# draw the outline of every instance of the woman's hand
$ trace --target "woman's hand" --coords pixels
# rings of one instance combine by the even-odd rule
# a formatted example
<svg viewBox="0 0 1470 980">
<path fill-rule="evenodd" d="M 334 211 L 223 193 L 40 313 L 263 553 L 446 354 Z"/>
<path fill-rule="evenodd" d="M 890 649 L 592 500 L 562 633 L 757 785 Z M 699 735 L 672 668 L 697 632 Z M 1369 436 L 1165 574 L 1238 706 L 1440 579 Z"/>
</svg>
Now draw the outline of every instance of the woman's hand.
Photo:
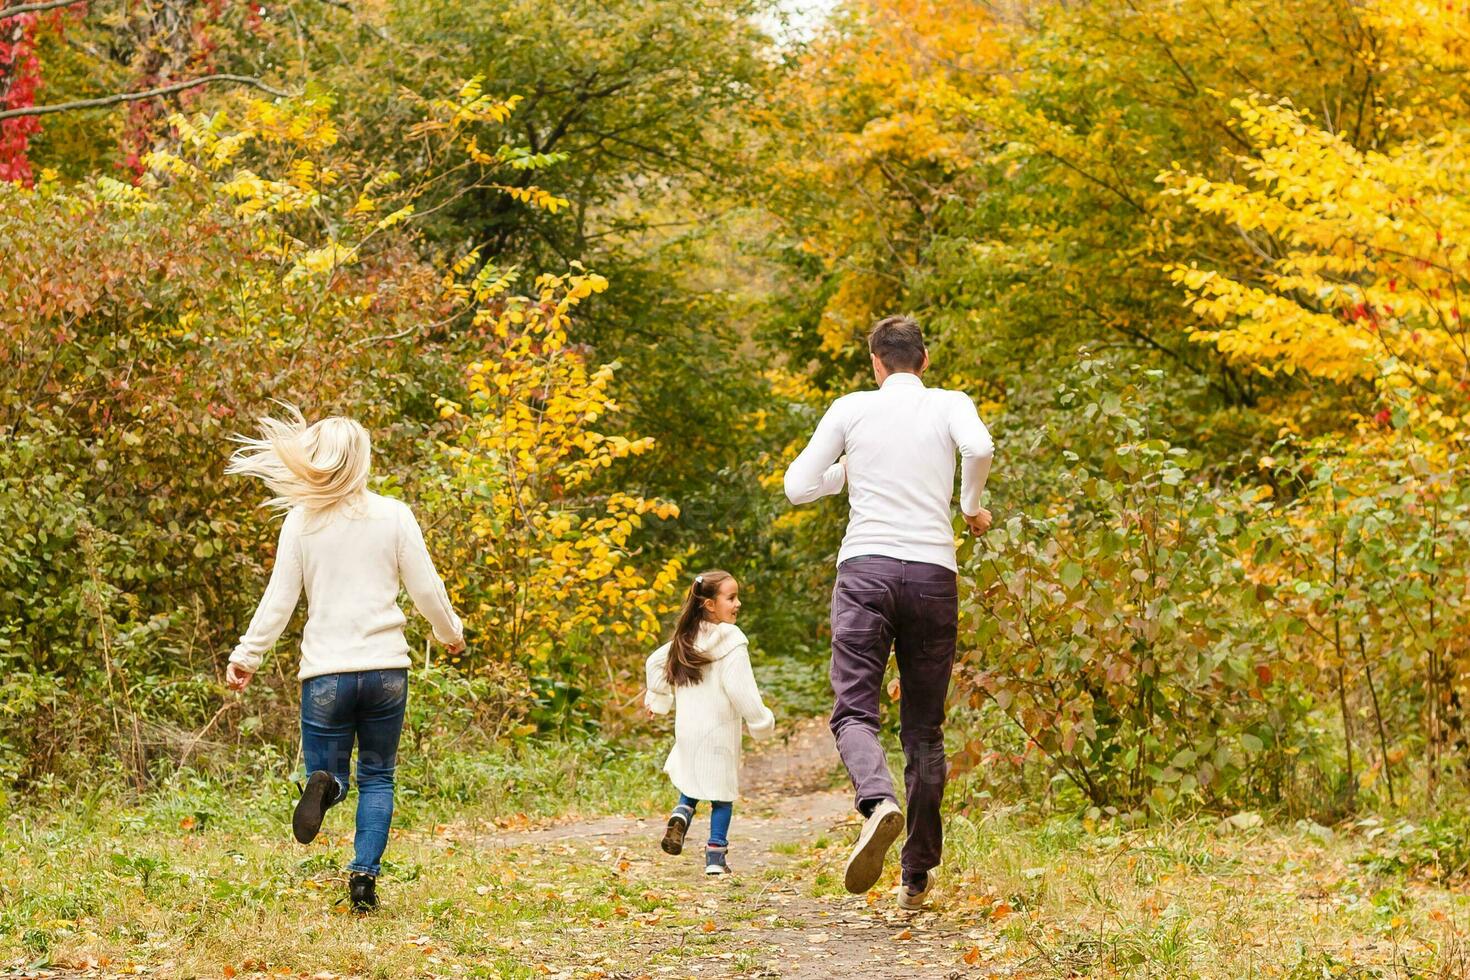
<svg viewBox="0 0 1470 980">
<path fill-rule="evenodd" d="M 253 677 L 253 671 L 247 670 L 235 662 L 228 663 L 225 681 L 228 688 L 234 691 L 243 691 Z"/>
</svg>

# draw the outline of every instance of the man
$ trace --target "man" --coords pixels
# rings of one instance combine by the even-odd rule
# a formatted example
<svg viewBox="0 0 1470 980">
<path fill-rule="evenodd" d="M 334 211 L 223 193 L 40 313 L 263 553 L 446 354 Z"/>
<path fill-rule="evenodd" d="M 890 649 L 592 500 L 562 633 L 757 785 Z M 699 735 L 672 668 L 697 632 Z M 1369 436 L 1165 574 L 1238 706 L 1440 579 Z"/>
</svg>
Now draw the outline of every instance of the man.
<svg viewBox="0 0 1470 980">
<path fill-rule="evenodd" d="M 891 647 L 895 645 L 900 679 L 901 742 L 906 759 L 907 840 L 903 848 L 899 906 L 910 910 L 926 906 L 942 848 L 941 802 L 947 771 L 942 731 L 956 642 L 958 613 L 957 568 L 951 510 L 956 450 L 963 458 L 960 507 L 971 533 L 985 533 L 992 515 L 979 505 L 993 455 L 992 440 L 966 393 L 925 387 L 921 379 L 930 362 L 918 323 L 898 315 L 879 321 L 868 336 L 872 366 L 879 389 L 845 395 L 830 406 L 806 448 L 785 472 L 785 495 L 796 505 L 847 489 L 850 511 L 831 602 L 833 711 L 830 725 L 856 793 L 856 806 L 866 821 L 846 867 L 845 884 L 850 893 L 866 893 L 879 879 L 887 852 L 905 824 L 878 735 L 880 691 Z"/>
</svg>

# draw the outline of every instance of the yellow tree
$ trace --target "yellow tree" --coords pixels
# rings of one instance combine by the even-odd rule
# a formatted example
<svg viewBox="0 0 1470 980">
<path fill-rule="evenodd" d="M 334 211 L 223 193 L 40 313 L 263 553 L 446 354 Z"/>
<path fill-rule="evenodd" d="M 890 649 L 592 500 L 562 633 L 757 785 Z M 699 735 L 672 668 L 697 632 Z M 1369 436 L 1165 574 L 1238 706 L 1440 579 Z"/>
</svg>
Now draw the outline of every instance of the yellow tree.
<svg viewBox="0 0 1470 980">
<path fill-rule="evenodd" d="M 1378 737 L 1380 761 L 1359 771 L 1365 785 L 1395 759 L 1372 673 L 1401 689 L 1417 692 L 1431 764 L 1426 767 L 1433 790 L 1438 750 L 1446 738 L 1455 691 L 1470 685 L 1470 638 L 1462 627 L 1470 586 L 1464 533 L 1470 514 L 1464 444 L 1470 431 L 1470 342 L 1463 316 L 1470 293 L 1470 130 L 1464 113 L 1470 57 L 1462 12 L 1407 0 L 1375 0 L 1360 13 L 1373 32 L 1370 54 L 1387 80 L 1377 145 L 1363 149 L 1335 126 L 1288 102 L 1253 94 L 1233 102 L 1250 150 L 1235 157 L 1241 182 L 1175 168 L 1160 175 L 1167 194 L 1232 227 L 1250 243 L 1255 262 L 1231 266 L 1178 263 L 1168 270 L 1203 323 L 1192 334 L 1244 370 L 1303 382 L 1273 406 L 1285 432 L 1298 432 L 1314 412 L 1319 436 L 1306 442 L 1286 479 L 1295 483 L 1288 548 L 1256 571 L 1259 581 L 1300 625 L 1304 659 L 1335 675 L 1347 750 L 1347 774 L 1353 775 L 1351 675 L 1363 673 Z"/>
<path fill-rule="evenodd" d="M 574 264 L 571 273 L 538 276 L 527 295 L 508 295 L 517 273 L 487 265 L 458 287 L 480 304 L 475 323 L 487 329 L 487 350 L 468 367 L 469 404 L 441 403 L 445 418 L 462 418 L 462 436 L 446 450 L 455 485 L 466 491 L 468 537 L 451 545 L 452 589 L 470 609 L 485 650 L 538 672 L 567 659 L 572 667 L 593 662 L 592 647 L 614 637 L 645 644 L 653 642 L 687 556 L 676 556 L 645 569 L 636 540 L 644 521 L 676 518 L 679 509 L 671 502 L 605 488 L 604 472 L 618 461 L 650 451 L 654 440 L 604 433 L 597 423 L 620 410 L 611 390 L 616 365 L 593 366 L 569 334 L 574 307 L 607 287 L 607 280 Z M 459 273 L 467 273 L 479 259 L 474 253 L 458 264 Z"/>
<path fill-rule="evenodd" d="M 1299 373 L 1330 382 L 1373 386 L 1379 423 L 1389 421 L 1394 408 L 1428 424 L 1431 441 L 1442 446 L 1468 422 L 1464 395 L 1470 383 L 1470 344 L 1463 317 L 1470 273 L 1470 126 L 1442 108 L 1464 102 L 1459 84 L 1447 82 L 1470 68 L 1470 51 L 1454 18 L 1425 16 L 1426 4 L 1381 0 L 1363 14 L 1392 42 L 1379 55 L 1402 81 L 1389 115 L 1393 138 L 1381 149 L 1362 149 L 1291 103 L 1252 94 L 1233 103 L 1252 150 L 1235 158 L 1246 183 L 1175 169 L 1161 175 L 1167 194 L 1181 197 L 1194 209 L 1228 223 L 1250 239 L 1258 262 L 1246 269 L 1221 269 L 1192 263 L 1170 266 L 1171 278 L 1188 292 L 1190 306 L 1207 322 L 1192 337 L 1213 345 L 1237 364 L 1266 375 Z"/>
<path fill-rule="evenodd" d="M 927 0 L 867 0 L 844 5 L 832 28 L 811 47 L 775 98 L 753 113 L 756 124 L 769 132 L 765 175 L 775 180 L 774 188 L 761 187 L 776 218 L 797 236 L 800 250 L 815 259 L 831 287 L 824 296 L 817 326 L 820 353 L 830 358 L 850 354 L 877 313 L 888 310 L 905 295 L 905 276 L 919 264 L 931 220 L 953 192 L 950 184 L 974 162 L 974 136 L 954 118 L 978 83 L 996 68 L 1004 52 L 988 3 L 972 2 L 940 4 Z"/>
</svg>

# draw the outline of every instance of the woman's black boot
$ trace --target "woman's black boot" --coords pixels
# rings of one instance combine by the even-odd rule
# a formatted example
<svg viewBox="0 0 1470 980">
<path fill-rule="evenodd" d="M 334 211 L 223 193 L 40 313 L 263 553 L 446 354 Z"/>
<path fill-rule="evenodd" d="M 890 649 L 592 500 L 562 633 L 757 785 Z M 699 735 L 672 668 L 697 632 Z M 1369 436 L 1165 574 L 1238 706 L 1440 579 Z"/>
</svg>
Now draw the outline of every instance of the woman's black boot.
<svg viewBox="0 0 1470 980">
<path fill-rule="evenodd" d="M 376 893 L 376 880 L 375 876 L 354 872 L 350 875 L 349 888 L 349 898 L 352 911 L 357 912 L 368 912 L 378 909 L 378 899 Z"/>
</svg>

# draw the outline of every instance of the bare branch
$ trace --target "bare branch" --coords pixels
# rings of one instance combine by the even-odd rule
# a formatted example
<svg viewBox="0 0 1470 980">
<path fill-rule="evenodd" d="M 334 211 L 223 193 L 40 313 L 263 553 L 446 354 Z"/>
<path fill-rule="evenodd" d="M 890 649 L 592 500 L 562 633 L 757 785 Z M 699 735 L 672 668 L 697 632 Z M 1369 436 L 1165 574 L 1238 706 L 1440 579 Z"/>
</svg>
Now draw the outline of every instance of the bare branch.
<svg viewBox="0 0 1470 980">
<path fill-rule="evenodd" d="M 40 12 L 57 8 L 78 5 L 86 0 L 40 0 L 40 2 L 26 3 L 6 8 L 0 8 L 0 20 L 3 20 L 28 13 Z"/>
<path fill-rule="evenodd" d="M 290 93 L 275 88 L 254 77 L 229 74 L 214 74 L 135 93 L 121 93 L 108 96 L 48 105 L 21 107 L 0 111 L 0 120 L 16 117 L 42 115 L 83 109 L 105 107 L 123 103 L 165 96 L 217 82 L 241 84 L 256 88 L 278 97 L 289 97 Z"/>
</svg>

